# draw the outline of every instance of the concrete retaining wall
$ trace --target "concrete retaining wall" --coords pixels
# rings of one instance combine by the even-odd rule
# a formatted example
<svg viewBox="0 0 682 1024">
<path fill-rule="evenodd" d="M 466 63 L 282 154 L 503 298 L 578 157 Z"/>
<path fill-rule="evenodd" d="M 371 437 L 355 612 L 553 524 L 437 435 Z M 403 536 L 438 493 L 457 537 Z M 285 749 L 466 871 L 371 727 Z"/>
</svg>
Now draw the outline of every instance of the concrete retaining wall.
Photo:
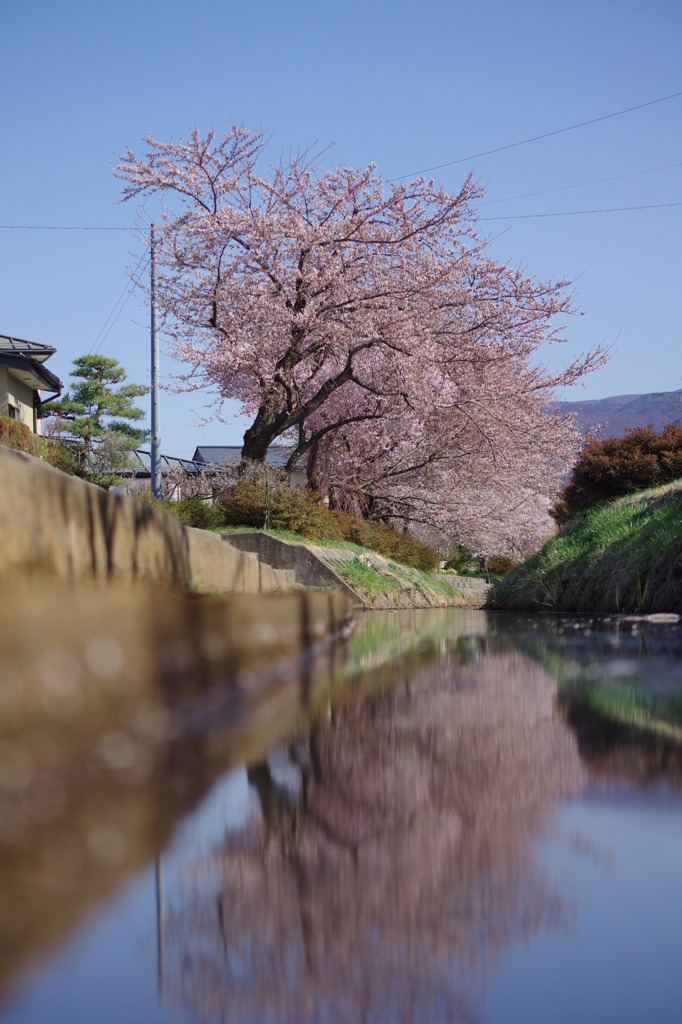
<svg viewBox="0 0 682 1024">
<path fill-rule="evenodd" d="M 0 586 L 0 869 L 0 995 L 33 960 L 60 944 L 79 922 L 164 847 L 175 824 L 206 793 L 219 774 L 232 765 L 251 764 L 265 757 L 273 742 L 298 728 L 304 716 L 323 699 L 345 652 L 341 636 L 350 607 L 343 595 L 317 592 L 201 598 L 156 584 L 29 581 Z M 97 833 L 111 841 L 92 845 Z"/>
<path fill-rule="evenodd" d="M 259 562 L 258 555 L 236 549 L 223 537 L 186 527 L 171 516 L 124 496 L 113 494 L 52 468 L 31 457 L 0 445 L 0 579 L 40 577 L 72 582 L 87 580 L 147 580 L 171 584 L 185 590 L 194 589 L 243 593 L 262 593 L 294 589 L 294 573 Z"/>
<path fill-rule="evenodd" d="M 359 558 L 354 550 L 285 541 L 262 532 L 251 532 L 229 534 L 231 544 L 243 551 L 256 553 L 263 564 L 268 564 L 278 571 L 285 569 L 294 572 L 297 585 L 308 587 L 334 587 L 349 595 L 357 607 L 366 609 L 431 608 L 447 606 L 484 606 L 490 587 L 484 580 L 457 576 L 449 577 L 441 574 L 436 578 L 416 570 L 398 566 L 377 553 L 369 552 L 361 554 L 360 559 L 388 584 L 386 592 L 378 592 L 371 596 L 360 587 L 351 585 L 342 574 L 344 566 Z M 452 589 L 452 597 L 446 592 Z"/>
<path fill-rule="evenodd" d="M 255 554 L 261 563 L 270 566 L 277 571 L 292 572 L 296 586 L 315 587 L 335 588 L 347 594 L 356 603 L 362 603 L 357 594 L 344 578 L 320 557 L 320 549 L 310 547 L 301 543 L 290 542 L 279 539 L 263 532 L 229 533 L 230 543 L 241 551 Z"/>
<path fill-rule="evenodd" d="M 488 595 L 492 589 L 492 585 L 485 580 L 477 577 L 468 577 L 464 576 L 443 574 L 441 578 L 454 588 L 460 591 L 468 599 L 473 603 L 477 603 L 481 605 L 485 604 Z"/>
</svg>

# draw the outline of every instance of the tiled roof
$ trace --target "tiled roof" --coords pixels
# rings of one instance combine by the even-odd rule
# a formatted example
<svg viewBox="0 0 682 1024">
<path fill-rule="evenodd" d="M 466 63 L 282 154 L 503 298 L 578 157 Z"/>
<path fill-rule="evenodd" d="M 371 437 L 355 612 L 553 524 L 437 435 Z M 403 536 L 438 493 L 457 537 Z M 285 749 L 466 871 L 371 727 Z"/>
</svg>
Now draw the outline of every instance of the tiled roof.
<svg viewBox="0 0 682 1024">
<path fill-rule="evenodd" d="M 52 397 L 56 397 L 61 392 L 62 382 L 42 364 L 57 350 L 53 347 L 0 334 L 0 364 L 8 368 L 14 376 L 20 380 L 28 387 L 37 392 L 42 391 L 52 392 Z"/>
<path fill-rule="evenodd" d="M 221 446 L 201 445 L 196 448 L 192 459 L 199 463 L 216 465 L 226 462 L 238 462 L 241 457 L 242 446 Z M 291 449 L 280 446 L 271 446 L 267 451 L 265 463 L 269 465 L 285 465 L 291 453 Z"/>
<path fill-rule="evenodd" d="M 202 465 L 195 461 L 171 456 L 167 456 L 162 454 L 160 458 L 162 471 L 172 469 L 178 468 L 189 474 L 196 474 L 201 472 Z M 136 471 L 151 472 L 151 452 L 144 450 L 136 450 L 131 453 L 131 459 L 135 459 L 139 465 Z"/>
<path fill-rule="evenodd" d="M 43 362 L 56 352 L 56 348 L 44 344 L 16 338 L 10 336 L 0 335 L 0 352 L 26 356 L 39 362 Z"/>
</svg>

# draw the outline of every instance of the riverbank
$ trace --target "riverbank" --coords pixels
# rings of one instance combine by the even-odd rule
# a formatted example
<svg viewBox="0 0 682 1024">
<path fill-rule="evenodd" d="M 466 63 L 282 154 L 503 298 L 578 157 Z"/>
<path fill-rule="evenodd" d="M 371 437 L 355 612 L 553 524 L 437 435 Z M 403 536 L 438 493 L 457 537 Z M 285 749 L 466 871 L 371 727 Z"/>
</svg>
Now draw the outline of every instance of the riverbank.
<svg viewBox="0 0 682 1024">
<path fill-rule="evenodd" d="M 638 493 L 592 509 L 545 544 L 542 549 L 494 587 L 487 605 L 492 608 L 515 610 L 610 614 L 614 613 L 645 614 L 665 612 L 682 613 L 682 480 L 672 484 Z"/>
<path fill-rule="evenodd" d="M 348 605 L 360 609 L 483 606 L 487 593 L 486 583 L 419 571 L 369 551 L 326 547 L 308 542 L 290 543 L 261 532 L 217 533 L 187 526 L 161 509 L 103 489 L 63 473 L 31 457 L 0 445 L 0 472 L 4 485 L 0 495 L 0 528 L 4 540 L 0 569 L 0 580 L 51 580 L 79 585 L 95 581 L 102 584 L 148 582 L 165 584 L 185 592 L 232 594 L 286 593 L 304 588 L 332 589 L 344 594 Z"/>
</svg>

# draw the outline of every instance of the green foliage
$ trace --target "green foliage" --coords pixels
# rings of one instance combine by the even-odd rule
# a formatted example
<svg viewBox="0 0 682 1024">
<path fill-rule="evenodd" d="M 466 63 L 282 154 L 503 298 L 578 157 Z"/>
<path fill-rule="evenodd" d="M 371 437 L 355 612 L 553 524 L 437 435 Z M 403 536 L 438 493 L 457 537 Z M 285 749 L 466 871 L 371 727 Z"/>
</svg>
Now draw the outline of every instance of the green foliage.
<svg viewBox="0 0 682 1024">
<path fill-rule="evenodd" d="M 24 422 L 8 417 L 0 416 L 0 443 L 10 448 L 41 458 L 40 440 Z"/>
<path fill-rule="evenodd" d="M 537 610 L 588 612 L 621 612 L 682 611 L 682 482 L 598 506 L 588 511 L 581 522 L 548 541 L 541 549 L 496 586 L 491 602 L 497 607 Z"/>
<path fill-rule="evenodd" d="M 57 438 L 49 436 L 40 438 L 41 448 L 41 459 L 53 467 L 71 475 L 76 475 L 78 472 L 78 461 L 75 451 L 67 444 L 62 442 Z"/>
<path fill-rule="evenodd" d="M 517 561 L 507 556 L 497 556 L 485 557 L 477 555 L 464 545 L 458 544 L 455 551 L 446 564 L 446 569 L 464 575 L 487 578 L 491 576 L 501 577 L 506 575 L 519 565 Z"/>
<path fill-rule="evenodd" d="M 199 498 L 193 497 L 173 501 L 165 500 L 164 507 L 169 510 L 182 522 L 189 526 L 205 529 L 224 525 L 224 519 L 223 510 L 220 506 L 208 504 Z"/>
<path fill-rule="evenodd" d="M 439 555 L 437 551 L 415 538 L 409 533 L 395 530 L 390 524 L 357 518 L 346 513 L 336 510 L 328 513 L 335 521 L 343 539 L 353 542 L 365 548 L 369 548 L 386 557 L 427 572 L 434 570 L 439 563 Z"/>
<path fill-rule="evenodd" d="M 168 498 L 157 499 L 149 492 L 142 492 L 136 496 L 139 501 L 172 515 L 187 526 L 207 529 L 224 526 L 224 509 L 219 505 L 210 505 L 196 497 L 185 498 L 177 500 L 172 500 Z"/>
<path fill-rule="evenodd" d="M 409 534 L 397 531 L 388 524 L 362 519 L 340 511 L 327 509 L 316 492 L 307 488 L 291 487 L 284 477 L 272 472 L 266 483 L 261 468 L 259 477 L 256 470 L 245 474 L 223 492 L 221 499 L 224 509 L 224 523 L 228 526 L 248 526 L 264 529 L 267 520 L 271 529 L 284 529 L 312 541 L 342 542 L 348 541 L 424 571 L 431 571 L 438 563 L 438 553 Z"/>
<path fill-rule="evenodd" d="M 77 461 L 75 455 L 68 447 L 52 437 L 46 437 L 35 435 L 26 424 L 17 420 L 0 416 L 0 443 L 16 450 L 22 451 L 35 457 L 62 471 L 73 474 L 77 471 Z"/>
<path fill-rule="evenodd" d="M 343 565 L 336 567 L 338 572 L 354 587 L 358 589 L 371 600 L 393 593 L 400 592 L 401 588 L 399 581 L 383 575 L 360 557 L 355 557 Z"/>
<path fill-rule="evenodd" d="M 67 446 L 73 451 L 79 473 L 91 481 L 107 486 L 122 481 L 121 473 L 131 467 L 130 453 L 149 439 L 149 431 L 133 426 L 134 422 L 144 417 L 145 413 L 134 405 L 134 400 L 148 393 L 148 387 L 124 383 L 127 374 L 117 361 L 100 355 L 85 355 L 75 359 L 71 387 L 62 398 L 45 404 L 44 413 L 50 420 L 50 429 L 53 435 L 68 442 Z"/>
<path fill-rule="evenodd" d="M 446 568 L 451 569 L 460 574 L 469 574 L 481 569 L 480 558 L 473 553 L 469 548 L 462 544 L 457 544 L 455 551 L 446 563 Z"/>
<path fill-rule="evenodd" d="M 230 526 L 249 526 L 261 528 L 284 529 L 310 540 L 326 537 L 341 539 L 342 535 L 329 512 L 321 503 L 319 495 L 307 488 L 292 487 L 281 476 L 274 472 L 261 479 L 254 478 L 254 474 L 245 475 L 223 491 L 221 498 L 224 515 L 224 524 Z"/>
<path fill-rule="evenodd" d="M 655 433 L 651 427 L 630 429 L 624 437 L 604 440 L 592 440 L 583 448 L 570 480 L 561 493 L 552 513 L 561 526 L 576 515 L 601 502 L 613 500 L 624 495 L 669 483 L 682 477 L 682 427 L 669 423 L 661 434 Z"/>
<path fill-rule="evenodd" d="M 312 489 L 290 486 L 284 472 L 258 465 L 245 467 L 237 480 L 224 489 L 216 505 L 209 505 L 196 498 L 157 502 L 146 495 L 141 499 L 159 506 L 188 525 L 209 528 L 244 528 L 275 531 L 280 535 L 326 544 L 353 545 L 378 552 L 386 557 L 427 572 L 435 569 L 439 559 L 438 553 L 409 534 L 397 531 L 390 525 L 357 518 L 337 510 L 331 511 L 323 505 L 320 496 Z"/>
</svg>

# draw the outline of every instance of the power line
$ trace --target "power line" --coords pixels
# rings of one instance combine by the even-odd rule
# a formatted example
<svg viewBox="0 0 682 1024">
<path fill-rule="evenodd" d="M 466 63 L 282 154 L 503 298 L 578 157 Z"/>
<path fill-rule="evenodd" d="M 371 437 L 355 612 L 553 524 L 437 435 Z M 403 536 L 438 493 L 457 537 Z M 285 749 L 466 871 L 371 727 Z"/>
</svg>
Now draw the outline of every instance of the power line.
<svg viewBox="0 0 682 1024">
<path fill-rule="evenodd" d="M 597 214 L 678 207 L 682 206 L 682 202 L 670 202 L 672 203 L 655 204 L 610 208 L 604 208 L 589 210 L 567 211 L 544 213 L 511 215 L 505 216 L 479 217 L 478 221 L 505 221 L 523 219 L 533 219 L 574 216 L 583 216 Z"/>
<path fill-rule="evenodd" d="M 480 206 L 485 206 L 514 201 L 520 199 L 538 197 L 564 191 L 617 181 L 675 168 L 682 167 L 682 163 L 676 163 L 651 169 L 600 179 L 545 190 L 532 193 L 521 194 L 514 196 L 491 200 L 486 200 L 480 203 Z"/>
<path fill-rule="evenodd" d="M 136 275 L 143 261 L 147 257 L 147 263 L 143 269 L 145 271 L 149 263 L 146 251 L 138 262 L 124 288 L 106 319 L 91 348 L 90 354 L 95 354 L 99 351 L 109 335 L 131 296 L 137 282 Z M 122 299 L 124 300 L 114 317 L 114 313 Z"/>
<path fill-rule="evenodd" d="M 678 22 L 682 22 L 682 19 L 670 15 L 644 8 L 628 3 L 623 0 L 608 0 L 606 1 L 617 5 L 627 7 L 631 9 L 650 14 L 651 15 Z"/>
<path fill-rule="evenodd" d="M 131 232 L 131 227 L 63 225 L 52 225 L 0 224 L 0 230 L 16 230 L 39 231 L 73 231 L 96 232 Z"/>
<path fill-rule="evenodd" d="M 627 108 L 548 132 L 532 137 L 477 153 L 472 155 L 435 165 L 394 178 L 393 181 L 402 181 L 406 179 L 459 164 L 475 160 L 479 158 L 522 146 L 568 132 L 658 104 L 682 96 L 682 90 L 675 93 Z"/>
</svg>

